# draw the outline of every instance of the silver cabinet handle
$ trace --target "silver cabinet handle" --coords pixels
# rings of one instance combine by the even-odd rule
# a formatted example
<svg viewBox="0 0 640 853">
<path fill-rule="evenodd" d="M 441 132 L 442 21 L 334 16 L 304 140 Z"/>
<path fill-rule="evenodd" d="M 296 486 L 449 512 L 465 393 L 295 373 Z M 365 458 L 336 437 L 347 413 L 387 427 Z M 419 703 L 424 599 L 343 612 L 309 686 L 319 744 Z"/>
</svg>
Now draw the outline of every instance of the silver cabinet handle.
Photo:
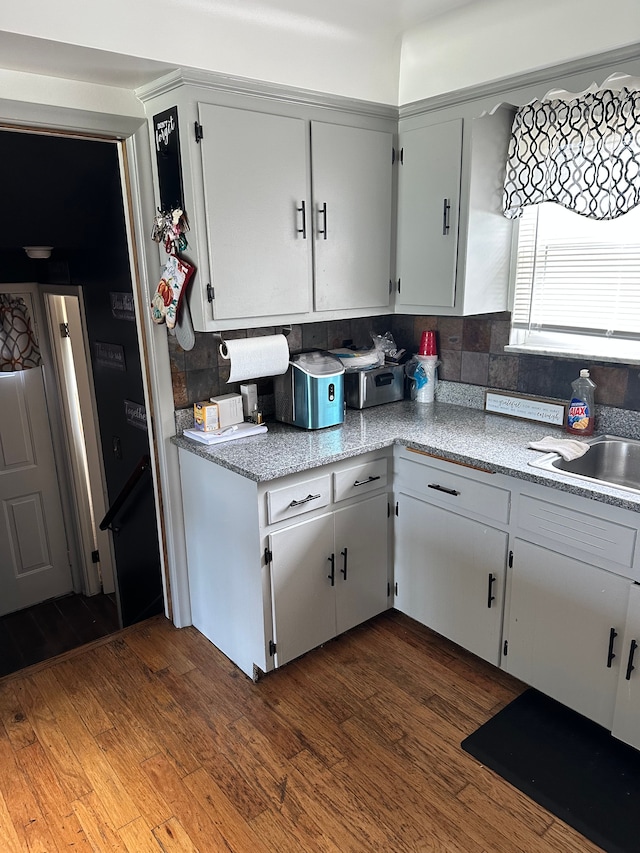
<svg viewBox="0 0 640 853">
<path fill-rule="evenodd" d="M 291 508 L 300 506 L 305 504 L 309 502 L 320 498 L 322 494 L 311 495 L 310 493 L 307 497 L 300 500 L 292 500 L 288 507 L 292 507 Z"/>
<path fill-rule="evenodd" d="M 320 229 L 318 219 L 318 233 L 323 235 L 323 239 L 326 240 L 327 238 L 327 204 L 325 201 L 322 206 L 318 208 L 318 218 L 321 214 L 323 218 L 323 229 Z"/>
<path fill-rule="evenodd" d="M 378 476 L 370 476 L 365 480 L 359 480 L 361 481 L 356 480 L 353 485 L 355 487 L 361 486 L 380 479 L 381 478 L 378 474 Z"/>
</svg>

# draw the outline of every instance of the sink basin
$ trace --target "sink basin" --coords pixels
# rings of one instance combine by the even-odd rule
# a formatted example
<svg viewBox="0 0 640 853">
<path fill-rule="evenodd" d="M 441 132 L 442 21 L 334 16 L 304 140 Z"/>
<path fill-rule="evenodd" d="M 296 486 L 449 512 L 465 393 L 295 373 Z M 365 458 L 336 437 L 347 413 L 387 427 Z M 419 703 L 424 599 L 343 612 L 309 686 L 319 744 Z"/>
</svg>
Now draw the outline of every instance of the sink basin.
<svg viewBox="0 0 640 853">
<path fill-rule="evenodd" d="M 589 440 L 590 449 L 582 457 L 567 462 L 556 453 L 550 453 L 530 463 L 534 467 L 565 474 L 619 488 L 640 492 L 640 441 L 609 435 L 601 435 Z"/>
</svg>

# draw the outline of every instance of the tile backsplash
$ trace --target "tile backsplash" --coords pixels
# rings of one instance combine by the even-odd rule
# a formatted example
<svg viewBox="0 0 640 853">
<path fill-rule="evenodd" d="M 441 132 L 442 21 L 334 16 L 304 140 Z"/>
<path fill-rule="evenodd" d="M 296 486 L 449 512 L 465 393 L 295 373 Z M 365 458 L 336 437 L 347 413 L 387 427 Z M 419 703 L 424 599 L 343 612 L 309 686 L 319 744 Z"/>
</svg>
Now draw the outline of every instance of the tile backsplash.
<svg viewBox="0 0 640 853">
<path fill-rule="evenodd" d="M 504 348 L 509 336 L 510 316 L 507 312 L 462 318 L 396 315 L 294 325 L 288 339 L 291 353 L 315 348 L 330 349 L 351 343 L 358 347 L 371 347 L 371 334 L 391 331 L 398 346 L 416 353 L 422 331 L 429 328 L 436 331 L 440 361 L 439 376 L 443 380 L 565 400 L 570 392 L 570 384 L 577 376 L 580 368 L 588 367 L 597 386 L 596 403 L 640 412 L 640 366 L 542 356 L 504 353 Z M 192 351 L 184 352 L 173 336 L 169 341 L 175 409 L 190 407 L 195 402 L 219 394 L 238 390 L 237 385 L 227 384 L 229 365 L 218 353 L 218 340 L 212 333 L 196 333 L 196 342 Z M 272 405 L 272 380 L 258 380 L 258 392 L 267 416 Z M 249 329 L 224 333 L 227 339 L 275 333 L 275 329 Z"/>
</svg>

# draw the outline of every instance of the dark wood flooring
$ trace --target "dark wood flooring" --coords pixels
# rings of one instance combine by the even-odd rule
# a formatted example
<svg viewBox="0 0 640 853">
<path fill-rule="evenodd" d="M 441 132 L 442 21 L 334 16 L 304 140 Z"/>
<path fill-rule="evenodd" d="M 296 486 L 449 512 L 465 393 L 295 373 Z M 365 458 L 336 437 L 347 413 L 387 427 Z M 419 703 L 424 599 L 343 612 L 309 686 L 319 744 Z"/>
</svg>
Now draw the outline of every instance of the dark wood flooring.
<svg viewBox="0 0 640 853">
<path fill-rule="evenodd" d="M 119 623 L 115 596 L 102 594 L 89 597 L 72 594 L 57 599 L 53 599 L 23 610 L 0 617 L 0 677 L 66 652 L 119 630 Z"/>
</svg>

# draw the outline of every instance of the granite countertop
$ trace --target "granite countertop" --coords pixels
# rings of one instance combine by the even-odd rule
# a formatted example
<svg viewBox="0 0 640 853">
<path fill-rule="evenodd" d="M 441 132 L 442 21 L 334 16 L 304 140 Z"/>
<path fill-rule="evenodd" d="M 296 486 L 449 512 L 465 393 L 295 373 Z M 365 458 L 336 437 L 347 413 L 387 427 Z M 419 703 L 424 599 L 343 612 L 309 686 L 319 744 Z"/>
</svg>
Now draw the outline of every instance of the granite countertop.
<svg viewBox="0 0 640 853">
<path fill-rule="evenodd" d="M 208 447 L 182 435 L 171 438 L 172 443 L 257 482 L 263 482 L 396 444 L 414 448 L 457 462 L 481 466 L 486 469 L 636 511 L 640 511 L 640 494 L 534 468 L 529 463 L 543 454 L 527 449 L 528 442 L 548 436 L 566 437 L 561 428 L 521 420 L 449 403 L 437 402 L 427 405 L 404 401 L 361 410 L 347 410 L 344 425 L 309 431 L 279 423 L 269 423 L 267 433 Z"/>
</svg>

